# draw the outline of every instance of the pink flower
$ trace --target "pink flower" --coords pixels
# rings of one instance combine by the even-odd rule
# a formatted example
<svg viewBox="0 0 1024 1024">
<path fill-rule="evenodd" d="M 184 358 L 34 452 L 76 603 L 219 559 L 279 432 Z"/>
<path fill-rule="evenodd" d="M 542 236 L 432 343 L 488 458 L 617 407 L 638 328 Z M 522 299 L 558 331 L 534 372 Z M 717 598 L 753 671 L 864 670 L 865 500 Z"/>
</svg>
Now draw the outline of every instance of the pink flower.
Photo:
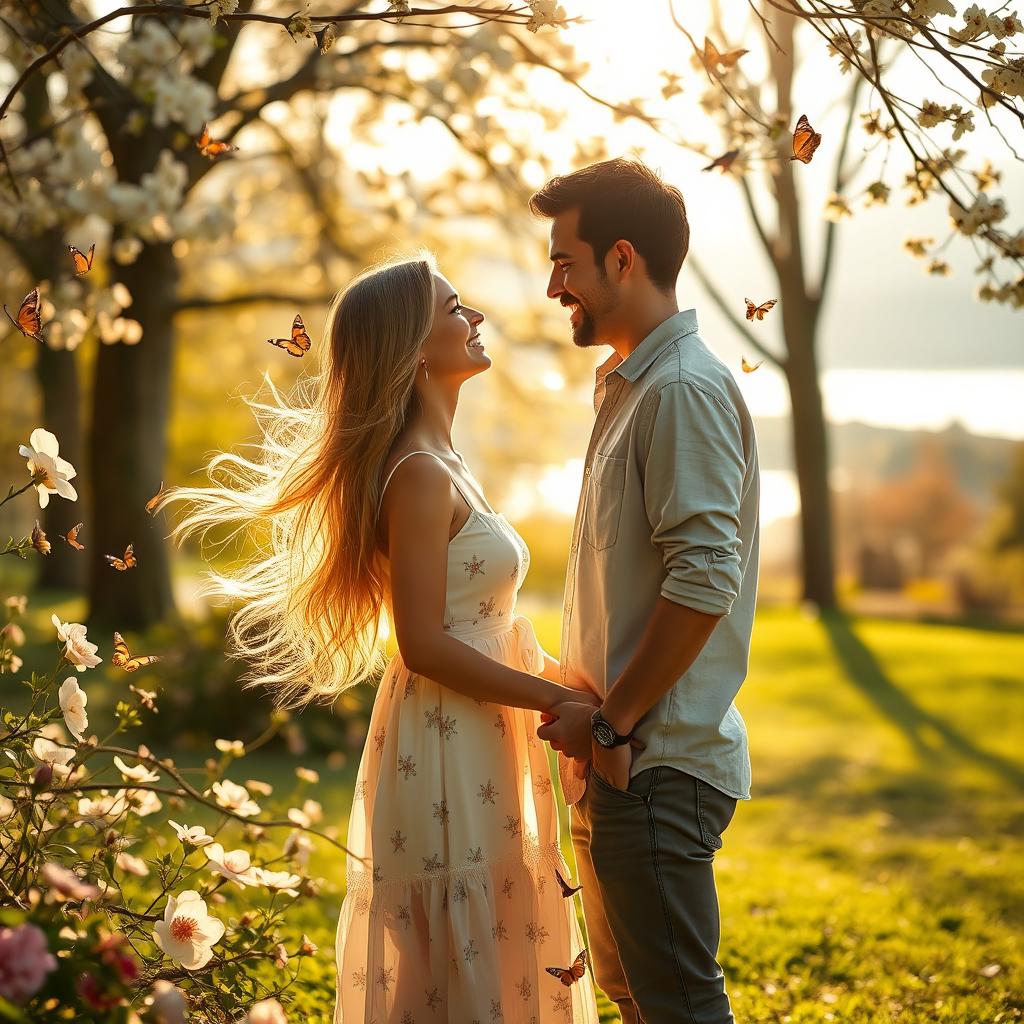
<svg viewBox="0 0 1024 1024">
<path fill-rule="evenodd" d="M 49 952 L 45 933 L 34 924 L 26 923 L 14 928 L 0 926 L 0 995 L 16 1003 L 24 1003 L 43 985 L 46 975 L 57 968 L 56 958 Z"/>
</svg>

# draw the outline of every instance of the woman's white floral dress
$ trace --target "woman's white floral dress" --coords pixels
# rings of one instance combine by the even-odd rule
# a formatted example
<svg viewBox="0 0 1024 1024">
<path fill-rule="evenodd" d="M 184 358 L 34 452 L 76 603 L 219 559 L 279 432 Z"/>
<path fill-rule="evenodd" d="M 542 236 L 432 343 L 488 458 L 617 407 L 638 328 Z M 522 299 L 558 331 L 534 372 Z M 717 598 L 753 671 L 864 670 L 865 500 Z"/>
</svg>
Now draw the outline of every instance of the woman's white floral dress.
<svg viewBox="0 0 1024 1024">
<path fill-rule="evenodd" d="M 387 667 L 372 712 L 369 737 L 360 762 L 348 834 L 348 848 L 365 862 L 348 857 L 346 893 L 335 938 L 338 979 L 335 1024 L 425 1024 L 429 1022 L 527 1024 L 598 1024 L 590 971 L 569 987 L 544 970 L 548 967 L 568 968 L 583 947 L 572 898 L 564 898 L 554 871 L 573 881 L 558 846 L 558 818 L 545 746 L 536 736 L 539 713 L 476 700 L 409 672 L 397 654 Z M 528 568 L 529 552 L 523 540 L 502 515 L 475 510 L 449 545 L 444 629 L 491 658 L 530 673 L 542 670 L 543 654 L 529 620 L 515 615 L 516 595 Z"/>
</svg>

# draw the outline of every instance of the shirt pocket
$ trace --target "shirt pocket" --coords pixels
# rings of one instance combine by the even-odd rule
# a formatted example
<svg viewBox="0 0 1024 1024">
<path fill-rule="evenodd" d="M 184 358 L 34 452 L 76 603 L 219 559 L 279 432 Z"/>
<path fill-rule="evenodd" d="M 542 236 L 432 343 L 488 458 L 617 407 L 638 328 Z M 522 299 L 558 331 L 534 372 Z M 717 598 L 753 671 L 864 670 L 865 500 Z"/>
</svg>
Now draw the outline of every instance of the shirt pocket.
<svg viewBox="0 0 1024 1024">
<path fill-rule="evenodd" d="M 594 457 L 589 476 L 586 512 L 583 528 L 583 537 L 591 547 L 597 550 L 607 549 L 616 543 L 620 521 L 627 459 L 608 456 L 597 453 Z"/>
</svg>

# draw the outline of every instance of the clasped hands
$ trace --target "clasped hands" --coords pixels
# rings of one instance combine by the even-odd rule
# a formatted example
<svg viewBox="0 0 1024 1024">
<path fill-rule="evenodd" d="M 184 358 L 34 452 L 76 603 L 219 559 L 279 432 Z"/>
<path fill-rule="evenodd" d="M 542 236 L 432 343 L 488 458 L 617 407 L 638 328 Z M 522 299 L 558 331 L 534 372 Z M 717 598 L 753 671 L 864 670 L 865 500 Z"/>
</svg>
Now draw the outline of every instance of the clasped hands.
<svg viewBox="0 0 1024 1024">
<path fill-rule="evenodd" d="M 591 729 L 591 719 L 596 708 L 601 707 L 602 702 L 593 691 L 580 689 L 579 700 L 566 700 L 554 706 L 550 713 L 541 712 L 542 724 L 537 731 L 538 737 L 548 742 L 556 750 L 574 760 L 574 772 L 579 779 L 585 777 L 588 762 L 593 762 L 591 767 L 607 782 L 617 788 L 624 790 L 628 787 L 633 749 L 643 749 L 645 744 L 633 737 L 629 743 L 610 749 L 603 747 L 594 740 Z"/>
</svg>

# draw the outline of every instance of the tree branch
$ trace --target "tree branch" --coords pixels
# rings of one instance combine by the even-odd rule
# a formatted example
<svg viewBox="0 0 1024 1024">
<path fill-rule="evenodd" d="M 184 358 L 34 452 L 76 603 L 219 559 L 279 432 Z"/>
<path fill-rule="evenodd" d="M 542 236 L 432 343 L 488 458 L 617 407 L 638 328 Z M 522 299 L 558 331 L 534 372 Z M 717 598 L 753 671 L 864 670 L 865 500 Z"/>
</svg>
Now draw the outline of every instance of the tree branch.
<svg viewBox="0 0 1024 1024">
<path fill-rule="evenodd" d="M 691 255 L 686 259 L 688 264 L 714 303 L 747 344 L 752 347 L 782 371 L 786 371 L 786 360 L 778 356 L 766 347 L 764 343 L 758 340 L 734 312 L 721 293 L 711 280 L 697 259 Z"/>
<path fill-rule="evenodd" d="M 856 105 L 864 79 L 858 75 L 854 80 L 849 95 L 847 115 L 837 157 L 834 190 L 837 194 L 841 193 L 847 180 L 845 172 L 846 155 L 856 112 Z M 832 267 L 837 221 L 829 220 L 826 227 L 823 248 L 823 259 L 819 278 L 809 297 L 817 310 L 822 306 Z"/>
</svg>

